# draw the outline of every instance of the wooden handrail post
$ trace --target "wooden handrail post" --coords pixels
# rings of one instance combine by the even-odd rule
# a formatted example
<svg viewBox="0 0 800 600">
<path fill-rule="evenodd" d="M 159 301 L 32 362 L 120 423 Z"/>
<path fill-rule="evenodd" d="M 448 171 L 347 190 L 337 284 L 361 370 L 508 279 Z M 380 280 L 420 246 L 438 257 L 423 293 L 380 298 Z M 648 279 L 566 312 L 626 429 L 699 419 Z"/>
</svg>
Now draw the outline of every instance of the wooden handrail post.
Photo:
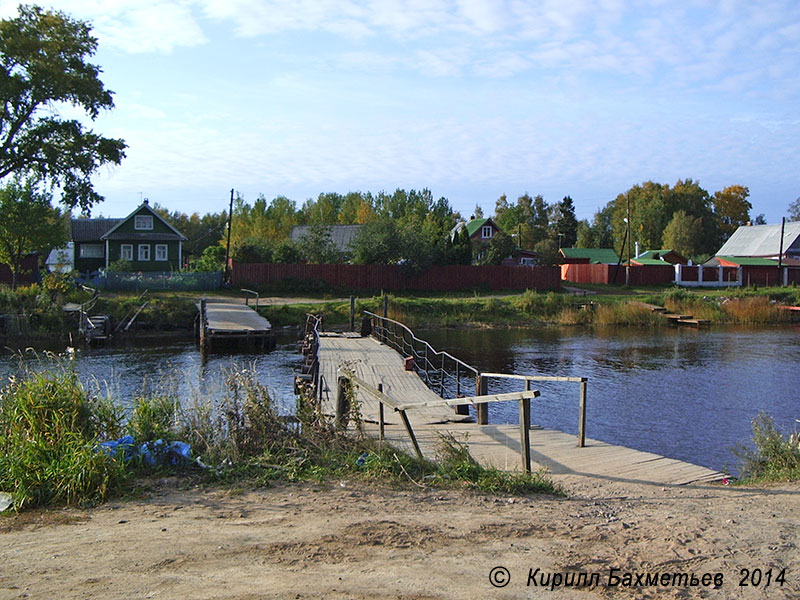
<svg viewBox="0 0 800 600">
<path fill-rule="evenodd" d="M 580 395 L 579 420 L 578 447 L 585 447 L 585 437 L 586 415 L 586 406 L 587 382 L 584 377 L 580 382 Z"/>
<path fill-rule="evenodd" d="M 342 430 L 346 428 L 348 419 L 349 407 L 349 400 L 348 395 L 349 381 L 347 377 L 341 376 L 338 377 L 337 394 L 335 421 L 335 426 L 337 430 Z"/>
<path fill-rule="evenodd" d="M 350 331 L 353 332 L 355 331 L 355 297 L 351 295 L 350 298 Z"/>
<path fill-rule="evenodd" d="M 424 460 L 424 458 L 415 435 L 411 426 L 410 422 L 408 418 L 405 410 L 399 410 L 402 419 L 417 456 L 420 461 Z"/>
<path fill-rule="evenodd" d="M 384 442 L 385 438 L 385 427 L 384 406 L 383 402 L 379 400 L 379 440 Z M 383 391 L 383 384 L 379 383 L 377 387 L 378 391 L 382 393 Z"/>
<path fill-rule="evenodd" d="M 477 424 L 482 425 L 488 424 L 488 403 L 476 403 L 476 410 Z M 476 396 L 488 395 L 488 379 L 480 374 L 476 376 Z"/>
<path fill-rule="evenodd" d="M 530 398 L 524 398 L 519 401 L 520 442 L 521 447 L 520 451 L 522 463 L 522 469 L 524 473 L 531 473 L 530 436 Z"/>
</svg>

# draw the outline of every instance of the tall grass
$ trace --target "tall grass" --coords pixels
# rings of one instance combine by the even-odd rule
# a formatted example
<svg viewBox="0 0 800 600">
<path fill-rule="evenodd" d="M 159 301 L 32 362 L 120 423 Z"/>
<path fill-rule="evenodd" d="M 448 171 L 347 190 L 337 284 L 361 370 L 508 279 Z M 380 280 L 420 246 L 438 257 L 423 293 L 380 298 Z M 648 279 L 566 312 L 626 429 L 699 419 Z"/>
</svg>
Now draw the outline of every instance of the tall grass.
<svg viewBox="0 0 800 600">
<path fill-rule="evenodd" d="M 89 396 L 73 371 L 62 369 L 54 372 L 39 373 L 28 371 L 15 376 L 0 393 L 0 490 L 12 493 L 16 509 L 31 505 L 45 505 L 61 503 L 82 504 L 98 502 L 119 491 L 128 477 L 123 462 L 97 451 L 96 444 L 105 432 L 119 429 L 120 412 L 107 405 L 107 400 Z"/>
<path fill-rule="evenodd" d="M 592 324 L 598 326 L 659 326 L 665 324 L 665 319 L 644 306 L 638 304 L 626 302 L 618 302 L 620 303 L 599 304 L 595 306 Z"/>
</svg>

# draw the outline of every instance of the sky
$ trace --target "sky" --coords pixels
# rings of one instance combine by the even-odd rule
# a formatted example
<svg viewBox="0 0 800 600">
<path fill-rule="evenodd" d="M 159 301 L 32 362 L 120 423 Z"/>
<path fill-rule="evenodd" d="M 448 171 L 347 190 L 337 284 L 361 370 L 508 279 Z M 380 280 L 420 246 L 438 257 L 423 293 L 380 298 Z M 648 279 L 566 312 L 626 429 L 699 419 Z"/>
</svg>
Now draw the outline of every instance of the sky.
<svg viewBox="0 0 800 600">
<path fill-rule="evenodd" d="M 489 216 L 499 195 L 541 194 L 549 204 L 571 195 L 579 218 L 587 218 L 630 187 L 648 180 L 669 184 L 690 177 L 711 193 L 737 183 L 749 187 L 753 218 L 763 212 L 768 223 L 777 223 L 800 193 L 798 161 L 800 129 L 800 1 L 571 0 L 68 0 L 40 3 L 91 22 L 100 47 L 91 60 L 102 68 L 101 79 L 114 94 L 115 107 L 91 124 L 96 132 L 125 139 L 129 147 L 122 165 L 101 170 L 94 179 L 96 190 L 107 199 L 93 209 L 93 216 L 125 217 L 146 197 L 172 211 L 207 213 L 227 210 L 231 188 L 247 202 L 284 195 L 300 204 L 323 193 L 427 188 L 468 217 L 479 204 Z M 17 2 L 0 0 L 0 17 L 15 16 Z"/>
</svg>

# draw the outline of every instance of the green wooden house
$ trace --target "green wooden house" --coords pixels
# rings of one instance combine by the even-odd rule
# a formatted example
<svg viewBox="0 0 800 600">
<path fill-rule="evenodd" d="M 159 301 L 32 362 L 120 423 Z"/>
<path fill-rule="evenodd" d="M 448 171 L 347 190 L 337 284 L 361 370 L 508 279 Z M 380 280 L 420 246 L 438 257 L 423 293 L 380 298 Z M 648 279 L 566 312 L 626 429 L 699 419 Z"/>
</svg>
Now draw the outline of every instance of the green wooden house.
<svg viewBox="0 0 800 600">
<path fill-rule="evenodd" d="M 129 215 L 122 219 L 72 219 L 72 237 L 75 247 L 75 269 L 82 273 L 89 273 L 108 268 L 109 264 L 119 260 L 130 262 L 132 271 L 174 271 L 180 269 L 182 262 L 182 243 L 187 239 L 153 210 L 146 200 Z"/>
</svg>

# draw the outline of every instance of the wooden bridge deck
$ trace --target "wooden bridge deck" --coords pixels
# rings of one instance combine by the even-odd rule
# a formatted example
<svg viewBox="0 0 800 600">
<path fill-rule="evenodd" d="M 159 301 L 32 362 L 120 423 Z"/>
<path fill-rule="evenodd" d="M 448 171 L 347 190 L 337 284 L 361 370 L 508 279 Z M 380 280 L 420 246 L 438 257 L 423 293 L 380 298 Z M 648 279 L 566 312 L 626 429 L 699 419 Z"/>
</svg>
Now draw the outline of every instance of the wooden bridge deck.
<svg viewBox="0 0 800 600">
<path fill-rule="evenodd" d="M 607 479 L 669 485 L 705 483 L 721 479 L 723 474 L 704 467 L 650 453 L 614 445 L 587 438 L 585 447 L 579 449 L 576 436 L 533 426 L 530 433 L 532 461 L 537 465 L 547 467 L 552 474 L 579 474 Z M 422 402 L 439 398 L 415 373 L 404 370 L 402 359 L 395 351 L 371 338 L 361 338 L 351 334 L 320 334 L 320 370 L 324 377 L 323 408 L 329 415 L 335 412 L 337 371 L 340 365 L 346 365 L 360 378 L 376 387 L 382 382 L 384 393 L 402 402 Z M 519 470 L 521 461 L 518 425 L 477 425 L 456 414 L 451 407 L 439 406 L 407 411 L 423 454 L 427 457 L 434 458 L 441 434 L 450 433 L 458 440 L 467 442 L 471 453 L 481 464 L 509 470 Z M 377 436 L 378 402 L 370 395 L 359 391 L 357 396 L 366 430 Z M 399 416 L 386 409 L 386 439 L 399 447 L 412 448 Z M 535 399 L 530 410 L 535 415 Z"/>
<path fill-rule="evenodd" d="M 206 307 L 207 330 L 211 333 L 241 333 L 245 334 L 249 332 L 269 332 L 272 328 L 270 322 L 248 306 L 236 303 L 208 301 Z"/>
</svg>

